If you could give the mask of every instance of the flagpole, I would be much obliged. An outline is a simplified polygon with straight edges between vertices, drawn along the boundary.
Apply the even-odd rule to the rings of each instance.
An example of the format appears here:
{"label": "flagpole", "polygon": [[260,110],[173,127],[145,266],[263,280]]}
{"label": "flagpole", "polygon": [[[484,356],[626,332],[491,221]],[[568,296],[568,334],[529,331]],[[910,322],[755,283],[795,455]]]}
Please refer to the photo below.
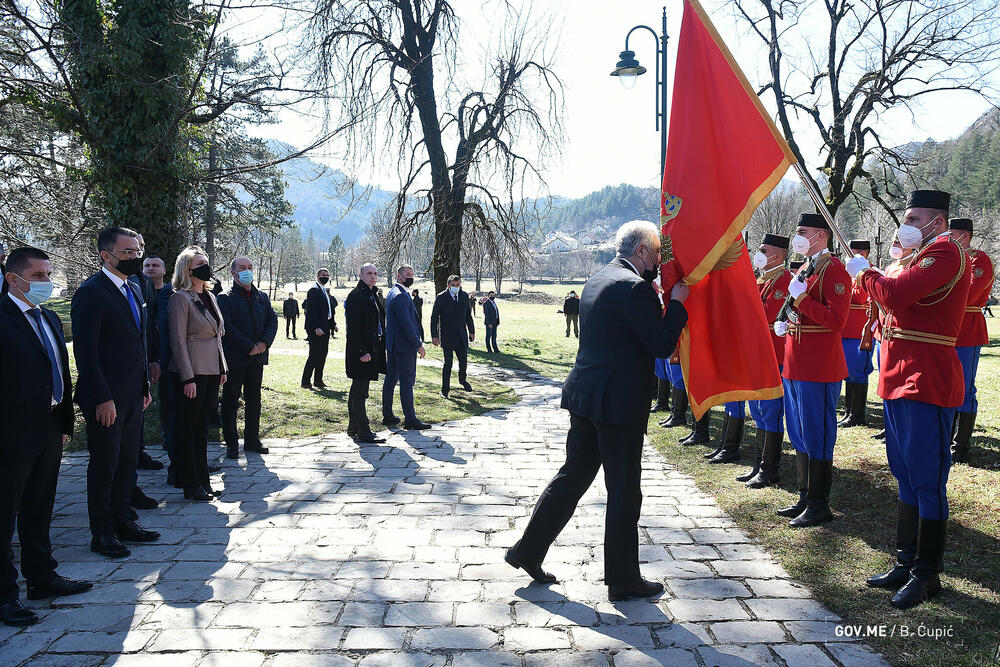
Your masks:
{"label": "flagpole", "polygon": [[834,221],[833,217],[830,213],[825,201],[815,187],[812,181],[807,176],[801,162],[795,161],[794,167],[814,204],[818,211],[823,215],[838,243],[844,251],[849,253],[850,247],[849,241],[846,239]]}

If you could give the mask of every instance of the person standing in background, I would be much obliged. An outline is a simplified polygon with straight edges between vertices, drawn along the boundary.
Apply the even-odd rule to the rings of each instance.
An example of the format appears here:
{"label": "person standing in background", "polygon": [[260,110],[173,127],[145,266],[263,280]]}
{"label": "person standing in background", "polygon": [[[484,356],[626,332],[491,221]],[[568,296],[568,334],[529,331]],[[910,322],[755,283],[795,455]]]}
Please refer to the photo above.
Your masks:
{"label": "person standing in background", "polygon": [[437,295],[433,306],[430,323],[433,345],[442,347],[444,354],[441,395],[445,398],[449,396],[453,356],[457,356],[459,364],[458,377],[460,385],[467,391],[472,391],[472,386],[467,380],[468,345],[475,340],[474,320],[468,306],[469,300],[461,289],[461,278],[457,274],[448,277],[448,289]]}
{"label": "person standing in background", "polygon": [[[162,371],[169,367],[171,356],[169,342],[169,330],[167,308],[170,296],[175,292],[170,283],[165,283],[165,264],[162,258],[156,255],[149,255],[143,261],[143,273],[152,283],[156,304],[156,324],[158,357]],[[164,448],[171,462],[173,454],[173,440],[175,421],[175,393],[177,389],[173,384],[169,373],[161,372],[160,380],[157,384],[160,422]],[[168,485],[173,483],[171,470],[168,466]]]}
{"label": "person standing in background", "polygon": [[574,291],[570,291],[565,300],[563,306],[563,311],[566,321],[566,337],[570,336],[571,324],[575,335],[579,339],[579,314],[580,300]]}
{"label": "person standing in background", "polygon": [[286,339],[297,339],[296,324],[300,311],[298,302],[296,301],[292,292],[288,292],[288,297],[283,303],[283,314],[286,324]]}
{"label": "person standing in background", "polygon": [[495,301],[496,295],[494,291],[490,291],[487,298],[483,303],[484,324],[486,331],[485,338],[487,353],[499,353],[497,342],[497,329],[500,323],[499,311]]}
{"label": "person standing in background", "polygon": [[301,385],[303,389],[323,388],[327,386],[323,380],[323,373],[328,352],[331,334],[335,326],[334,317],[334,307],[327,285],[330,275],[328,269],[322,268],[317,271],[317,282],[307,293],[305,304],[305,329],[310,352],[303,370]]}
{"label": "person standing in background", "polygon": [[470,310],[471,314],[475,317],[476,311],[477,297],[475,292],[470,292],[469,294]]}
{"label": "person standing in background", "polygon": [[422,323],[422,308],[424,301],[420,295],[418,289],[414,289],[412,292],[414,306],[416,313],[420,340],[423,341],[424,337],[424,331]]}

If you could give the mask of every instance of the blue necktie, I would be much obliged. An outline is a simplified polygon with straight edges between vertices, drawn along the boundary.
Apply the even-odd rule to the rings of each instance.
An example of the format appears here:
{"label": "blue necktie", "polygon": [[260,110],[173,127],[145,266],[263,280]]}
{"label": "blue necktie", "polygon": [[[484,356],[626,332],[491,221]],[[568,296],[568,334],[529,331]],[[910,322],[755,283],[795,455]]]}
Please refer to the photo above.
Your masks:
{"label": "blue necktie", "polygon": [[126,297],[133,315],[137,328],[141,330],[140,316],[137,304],[136,305],[134,294],[127,280],[123,285]]}
{"label": "blue necktie", "polygon": [[63,395],[63,380],[59,370],[54,349],[53,349],[48,336],[41,321],[41,313],[39,309],[35,308],[26,311],[34,320],[40,338],[50,362],[52,379],[53,395],[53,399],[56,404],[61,403]]}

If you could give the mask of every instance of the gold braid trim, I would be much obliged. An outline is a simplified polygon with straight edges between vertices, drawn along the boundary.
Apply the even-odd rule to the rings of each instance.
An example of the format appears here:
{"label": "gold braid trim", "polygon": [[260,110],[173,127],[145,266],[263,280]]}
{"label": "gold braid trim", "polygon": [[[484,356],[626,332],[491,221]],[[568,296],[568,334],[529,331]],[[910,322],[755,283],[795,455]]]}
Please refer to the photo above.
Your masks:
{"label": "gold braid trim", "polygon": [[[958,271],[954,277],[946,284],[928,294],[925,299],[941,294],[936,300],[926,302],[919,299],[915,304],[919,306],[930,306],[935,305],[946,299],[964,273],[966,267],[967,255],[965,251],[955,239],[948,238],[948,242],[952,243],[958,248],[960,256],[960,266]],[[915,261],[923,252],[916,255],[911,262]]]}

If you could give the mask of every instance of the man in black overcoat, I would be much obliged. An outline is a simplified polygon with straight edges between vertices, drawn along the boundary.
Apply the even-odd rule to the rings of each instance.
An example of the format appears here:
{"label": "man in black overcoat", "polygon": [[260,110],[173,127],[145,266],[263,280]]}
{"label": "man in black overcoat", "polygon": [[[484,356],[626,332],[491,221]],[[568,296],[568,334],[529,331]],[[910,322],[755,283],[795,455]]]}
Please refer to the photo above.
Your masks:
{"label": "man in black overcoat", "polygon": [[441,345],[444,353],[444,360],[441,395],[447,399],[450,391],[450,382],[453,363],[453,356],[457,356],[459,364],[458,377],[460,386],[470,392],[472,388],[467,379],[467,357],[469,343],[475,340],[475,327],[468,294],[461,289],[461,279],[457,274],[448,277],[448,288],[436,296],[432,310],[430,323],[432,342],[435,346]]}
{"label": "man in black overcoat", "polygon": [[372,432],[366,410],[365,402],[369,395],[370,383],[386,372],[386,353],[384,344],[385,318],[384,311],[374,291],[378,276],[376,267],[371,263],[361,266],[359,283],[349,294],[345,301],[345,316],[347,329],[345,355],[345,367],[347,376],[352,380],[348,400],[349,422],[347,433],[359,442],[376,443],[385,441]]}
{"label": "man in black overcoat", "polygon": [[309,352],[303,371],[301,384],[302,388],[309,389],[313,387],[323,388],[327,386],[322,379],[331,337],[336,328],[334,316],[337,301],[331,296],[328,284],[330,277],[329,269],[322,268],[317,271],[317,282],[309,289],[304,303],[305,313],[305,327]]}

